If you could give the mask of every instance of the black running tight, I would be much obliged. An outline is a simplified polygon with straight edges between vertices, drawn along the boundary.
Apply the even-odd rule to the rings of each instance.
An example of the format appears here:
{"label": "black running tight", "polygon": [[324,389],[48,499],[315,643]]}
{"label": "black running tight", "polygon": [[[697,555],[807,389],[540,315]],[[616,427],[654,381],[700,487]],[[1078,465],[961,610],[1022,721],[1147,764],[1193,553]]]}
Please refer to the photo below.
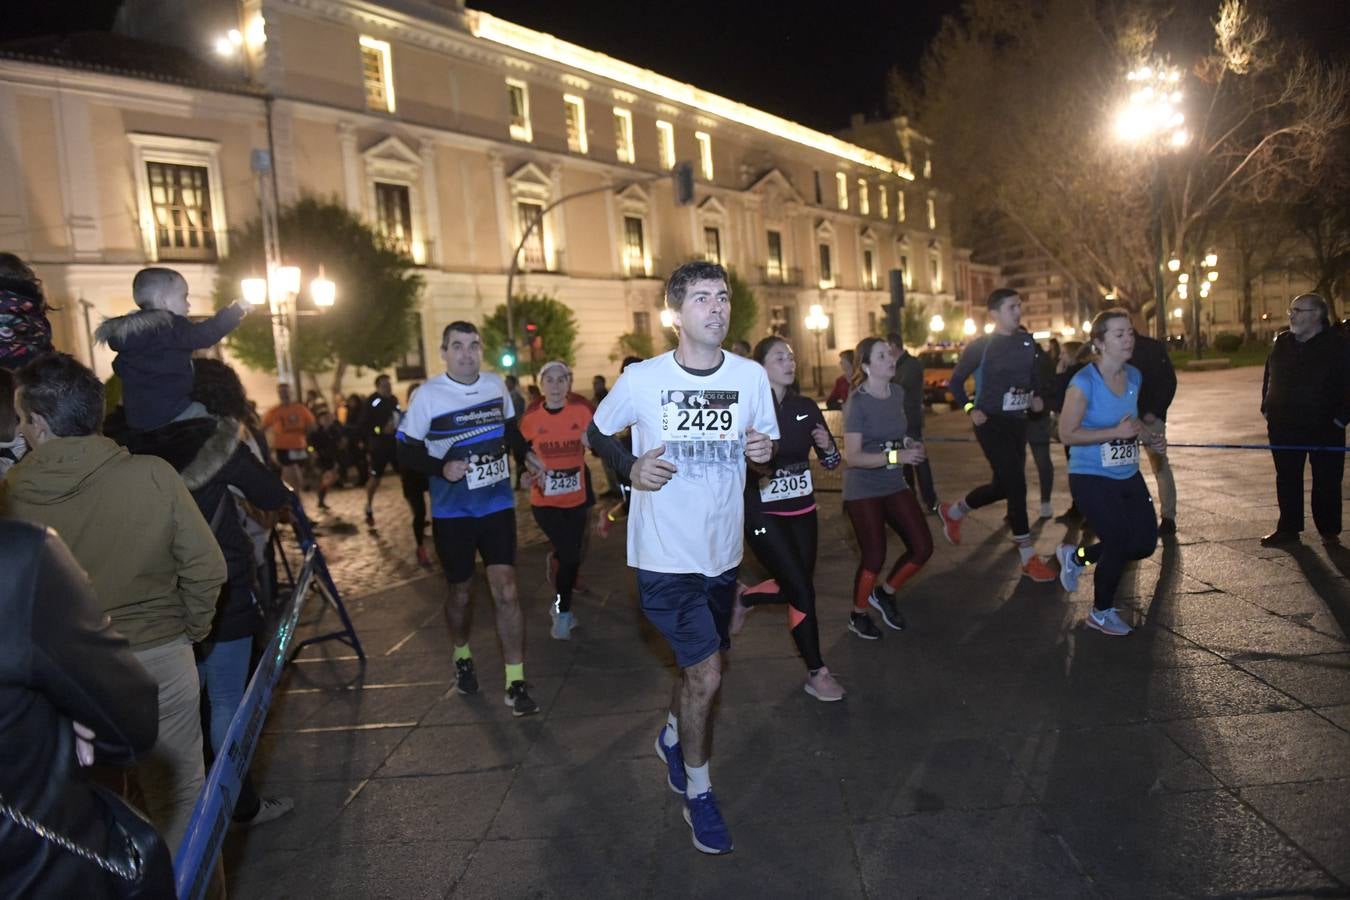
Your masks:
{"label": "black running tight", "polygon": [[531,507],[536,522],[552,544],[558,565],[555,582],[559,612],[569,612],[573,593],[582,560],[584,543],[588,521],[589,505],[566,508],[535,506]]}
{"label": "black running tight", "polygon": [[886,496],[844,501],[844,509],[851,523],[861,550],[860,562],[855,575],[855,606],[861,609],[885,561],[887,546],[887,525],[901,537],[908,550],[895,561],[886,581],[894,591],[932,556],[933,540],[926,519],[912,491],[903,490]]}
{"label": "black running tight", "polygon": [[1137,472],[1131,478],[1122,480],[1083,474],[1071,474],[1069,480],[1074,503],[1098,537],[1098,542],[1084,548],[1085,561],[1096,566],[1094,573],[1094,606],[1100,610],[1111,609],[1127,562],[1148,557],[1155,551],[1158,537],[1158,523],[1148,488],[1141,474]]}
{"label": "black running tight", "polygon": [[417,547],[424,545],[424,534],[427,523],[427,510],[425,493],[428,489],[428,479],[423,475],[405,470],[400,470],[400,476],[403,495],[410,509],[412,516],[412,527]]}
{"label": "black running tight", "polygon": [[809,672],[823,667],[819,645],[819,632],[815,608],[814,571],[817,553],[818,533],[817,512],[813,511],[795,516],[747,515],[745,529],[746,542],[781,590],[776,594],[745,594],[740,598],[743,604],[750,606],[760,603],[781,602],[789,604],[788,615],[790,632]]}

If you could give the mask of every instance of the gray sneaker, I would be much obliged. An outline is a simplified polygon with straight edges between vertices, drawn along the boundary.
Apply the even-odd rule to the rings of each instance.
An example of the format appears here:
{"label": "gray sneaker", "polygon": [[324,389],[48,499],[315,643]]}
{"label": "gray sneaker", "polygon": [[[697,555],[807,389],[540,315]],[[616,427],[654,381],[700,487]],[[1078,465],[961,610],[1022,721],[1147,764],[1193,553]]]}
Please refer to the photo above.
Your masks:
{"label": "gray sneaker", "polygon": [[1066,592],[1073,593],[1078,589],[1080,575],[1084,567],[1078,563],[1076,556],[1077,552],[1077,546],[1063,542],[1057,547],[1056,556],[1060,565],[1059,579]]}
{"label": "gray sneaker", "polygon": [[572,612],[551,612],[552,619],[551,638],[558,640],[570,640],[571,633],[575,626],[575,621]]}
{"label": "gray sneaker", "polygon": [[1094,608],[1089,614],[1085,622],[1088,627],[1093,628],[1107,635],[1114,636],[1124,636],[1130,634],[1133,629],[1122,619],[1116,609],[1099,610]]}

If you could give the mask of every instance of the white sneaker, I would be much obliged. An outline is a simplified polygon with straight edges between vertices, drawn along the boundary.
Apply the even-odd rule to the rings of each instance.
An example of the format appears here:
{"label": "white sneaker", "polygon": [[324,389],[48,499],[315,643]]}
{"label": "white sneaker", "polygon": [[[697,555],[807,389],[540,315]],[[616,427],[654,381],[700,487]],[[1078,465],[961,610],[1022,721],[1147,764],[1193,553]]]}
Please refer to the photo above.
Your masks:
{"label": "white sneaker", "polygon": [[1110,636],[1124,636],[1130,634],[1133,629],[1121,619],[1116,609],[1098,610],[1094,608],[1089,614],[1085,621],[1086,625]]}
{"label": "white sneaker", "polygon": [[259,809],[252,818],[245,820],[237,820],[233,823],[236,828],[250,828],[279,818],[294,810],[294,801],[288,797],[279,797],[275,798],[263,797],[260,801]]}

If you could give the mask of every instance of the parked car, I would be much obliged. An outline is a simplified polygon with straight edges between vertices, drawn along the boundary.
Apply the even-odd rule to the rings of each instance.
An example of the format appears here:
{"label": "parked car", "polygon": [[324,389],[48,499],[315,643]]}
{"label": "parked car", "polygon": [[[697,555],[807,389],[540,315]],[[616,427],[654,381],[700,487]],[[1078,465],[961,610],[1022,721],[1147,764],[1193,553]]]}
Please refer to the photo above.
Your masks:
{"label": "parked car", "polygon": [[958,347],[921,350],[918,355],[924,365],[924,404],[931,407],[932,403],[949,403],[953,400],[947,385],[959,359],[961,351]]}

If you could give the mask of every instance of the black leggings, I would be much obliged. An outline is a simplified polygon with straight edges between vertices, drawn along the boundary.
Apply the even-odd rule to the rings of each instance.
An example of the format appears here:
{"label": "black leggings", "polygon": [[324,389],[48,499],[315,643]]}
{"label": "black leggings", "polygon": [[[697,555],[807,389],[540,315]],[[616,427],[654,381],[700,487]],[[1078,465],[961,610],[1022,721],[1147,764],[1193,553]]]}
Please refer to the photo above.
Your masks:
{"label": "black leggings", "polygon": [[1094,606],[1100,610],[1111,609],[1127,561],[1147,558],[1155,551],[1158,535],[1158,525],[1149,491],[1141,473],[1136,472],[1131,478],[1122,480],[1093,475],[1071,474],[1069,480],[1074,503],[1098,537],[1098,542],[1085,549],[1081,558],[1097,566],[1094,575]]}
{"label": "black leggings", "polygon": [[973,510],[1006,499],[1008,520],[1014,536],[1028,535],[1030,530],[1027,516],[1025,468],[1026,442],[1026,420],[1005,416],[990,416],[984,424],[975,427],[976,437],[993,471],[993,480],[969,492],[965,499],[966,505]]}
{"label": "black leggings", "polygon": [[933,540],[926,519],[912,491],[903,490],[886,496],[844,501],[844,509],[852,525],[861,553],[854,584],[855,605],[869,593],[885,561],[887,546],[887,525],[900,536],[908,549],[895,562],[886,578],[893,590],[932,556]]}
{"label": "black leggings", "polygon": [[424,543],[424,534],[427,522],[427,510],[425,493],[428,489],[428,480],[426,476],[401,469],[400,474],[403,495],[412,513],[412,527],[417,547],[421,547]]}
{"label": "black leggings", "polygon": [[567,508],[532,506],[532,512],[536,522],[552,544],[558,565],[555,583],[559,612],[569,612],[574,588],[582,560],[584,541],[588,519],[589,505],[583,505]]}
{"label": "black leggings", "polygon": [[766,515],[746,515],[745,540],[763,566],[778,584],[780,591],[775,594],[745,593],[740,600],[746,607],[764,603],[787,603],[790,632],[809,672],[823,667],[819,645],[819,631],[815,608],[814,572],[818,541],[818,524],[816,510],[792,516]]}
{"label": "black leggings", "polygon": [[1050,502],[1052,493],[1054,477],[1054,466],[1049,443],[1029,443],[1030,449],[1037,469],[1040,489],[1040,502],[1045,503]]}

